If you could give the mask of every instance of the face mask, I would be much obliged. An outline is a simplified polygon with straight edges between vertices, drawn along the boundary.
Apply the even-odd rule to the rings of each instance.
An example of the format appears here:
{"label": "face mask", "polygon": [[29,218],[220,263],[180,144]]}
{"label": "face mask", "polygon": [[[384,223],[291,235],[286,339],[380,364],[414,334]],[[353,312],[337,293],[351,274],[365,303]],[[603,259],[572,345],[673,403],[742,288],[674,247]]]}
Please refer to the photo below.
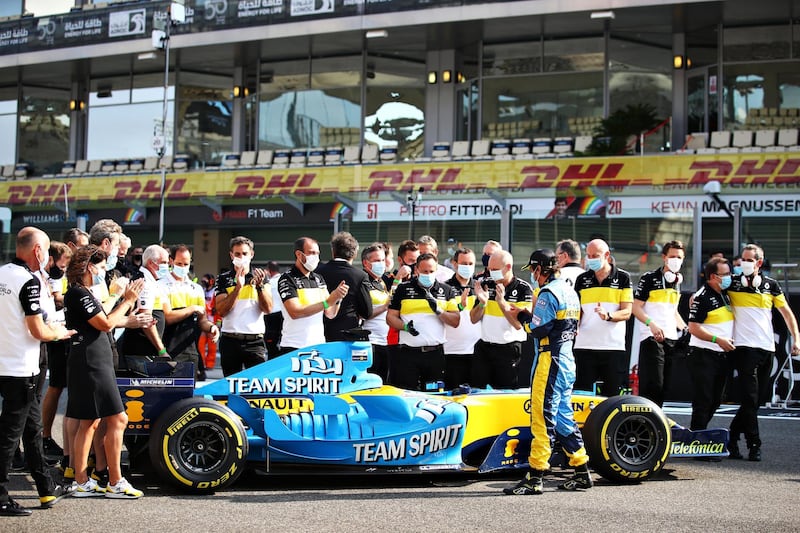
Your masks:
{"label": "face mask", "polygon": [[319,263],[319,255],[307,255],[303,254],[306,260],[302,263],[305,269],[311,272],[315,270]]}
{"label": "face mask", "polygon": [[48,273],[50,278],[54,280],[56,280],[60,279],[64,276],[65,272],[60,268],[56,265],[55,264],[49,269]]}
{"label": "face mask", "polygon": [[466,279],[471,279],[474,273],[474,265],[457,265],[457,272],[460,277]]}
{"label": "face mask", "polygon": [[586,267],[593,271],[597,271],[601,269],[603,264],[602,258],[586,258]]}
{"label": "face mask", "polygon": [[540,287],[537,277],[532,273],[531,272],[530,277],[531,285],[534,290],[539,289]]}
{"label": "face mask", "polygon": [[141,265],[142,260],[142,256],[141,254],[137,254],[132,256],[133,263],[137,265]]}
{"label": "face mask", "polygon": [[233,257],[232,263],[235,268],[243,268],[248,269],[250,262],[250,258],[247,256],[243,256],[241,257]]}
{"label": "face mask", "polygon": [[384,273],[386,269],[385,261],[379,261],[377,262],[371,262],[370,267],[373,274],[377,277],[381,277]]}
{"label": "face mask", "polygon": [[103,275],[102,275],[96,271],[91,271],[90,269],[90,272],[92,272],[92,284],[93,286],[97,286],[105,283],[105,279]]}
{"label": "face mask", "polygon": [[755,272],[755,268],[756,262],[742,261],[741,266],[741,273],[746,276],[752,276]]}
{"label": "face mask", "polygon": [[732,274],[737,276],[742,274],[743,272],[743,270],[741,266],[739,265],[735,265],[737,266],[733,266],[732,270]]}
{"label": "face mask", "polygon": [[721,280],[721,290],[725,290],[729,288],[731,284],[732,279],[730,275],[723,275],[725,276],[720,276]]}
{"label": "face mask", "polygon": [[667,259],[667,267],[671,272],[676,273],[680,270],[683,262],[681,258],[674,257]]}
{"label": "face mask", "polygon": [[189,272],[189,268],[185,266],[182,266],[174,265],[172,270],[173,274],[179,278],[180,279],[185,279],[187,276]]}
{"label": "face mask", "polygon": [[430,287],[434,284],[435,280],[435,274],[431,273],[432,274],[419,274],[418,279],[420,284],[424,287]]}
{"label": "face mask", "polygon": [[163,279],[169,276],[169,266],[166,264],[159,264],[158,269],[156,273],[156,279]]}
{"label": "face mask", "polygon": [[496,282],[502,280],[504,276],[503,273],[502,269],[500,270],[490,270],[489,273],[492,280]]}
{"label": "face mask", "polygon": [[44,250],[44,254],[43,259],[39,261],[40,270],[43,271],[45,270],[50,258],[48,250]]}
{"label": "face mask", "polygon": [[488,254],[483,254],[482,257],[482,263],[484,267],[488,267],[488,263],[490,258],[490,255]]}
{"label": "face mask", "polygon": [[447,250],[448,255],[451,257],[454,255],[455,251],[454,249],[450,247]]}
{"label": "face mask", "polygon": [[106,271],[112,271],[116,267],[118,260],[118,255],[119,247],[115,245],[112,249],[106,261]]}

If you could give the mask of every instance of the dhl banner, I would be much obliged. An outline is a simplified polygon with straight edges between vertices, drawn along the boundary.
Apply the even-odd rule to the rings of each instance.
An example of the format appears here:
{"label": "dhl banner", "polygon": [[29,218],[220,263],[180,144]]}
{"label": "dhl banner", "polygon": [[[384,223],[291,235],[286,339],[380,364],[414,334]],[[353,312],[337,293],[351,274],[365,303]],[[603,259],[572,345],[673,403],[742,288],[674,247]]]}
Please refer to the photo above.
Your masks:
{"label": "dhl banner", "polygon": [[[281,195],[307,196],[310,202],[318,195],[337,193],[366,193],[375,200],[383,193],[403,193],[421,187],[432,193],[478,193],[489,189],[519,191],[550,188],[569,190],[600,187],[612,195],[632,186],[666,187],[701,186],[709,181],[718,180],[724,189],[740,187],[797,190],[800,179],[800,153],[772,154],[755,154],[700,156],[667,155],[661,156],[602,158],[575,158],[552,160],[520,160],[473,162],[438,162],[356,166],[316,167],[297,169],[252,169],[233,171],[168,173],[164,197],[169,202],[190,202],[202,198],[245,200],[262,200]],[[91,202],[104,203],[157,201],[161,195],[160,174],[68,178],[36,178],[19,181],[0,182],[0,206],[36,206],[69,202]]]}

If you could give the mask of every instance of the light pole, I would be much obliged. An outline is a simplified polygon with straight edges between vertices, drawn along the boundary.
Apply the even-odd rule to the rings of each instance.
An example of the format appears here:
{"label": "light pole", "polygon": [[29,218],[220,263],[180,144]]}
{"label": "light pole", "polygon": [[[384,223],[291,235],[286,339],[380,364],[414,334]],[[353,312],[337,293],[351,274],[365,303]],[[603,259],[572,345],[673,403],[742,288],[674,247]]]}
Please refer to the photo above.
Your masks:
{"label": "light pole", "polygon": [[171,2],[167,9],[167,14],[163,30],[153,30],[152,37],[153,46],[164,50],[165,56],[163,100],[160,135],[155,135],[153,144],[159,158],[161,174],[159,216],[159,231],[158,242],[163,244],[165,232],[165,204],[166,178],[167,168],[160,162],[166,153],[167,143],[166,129],[168,110],[169,78],[169,59],[171,26],[185,22],[185,11],[184,0]]}
{"label": "light pole", "polygon": [[417,204],[421,201],[422,197],[422,193],[424,192],[424,187],[419,187],[418,190],[411,189],[408,194],[407,199],[407,204],[411,215],[410,234],[409,239],[414,241],[415,229],[415,213]]}

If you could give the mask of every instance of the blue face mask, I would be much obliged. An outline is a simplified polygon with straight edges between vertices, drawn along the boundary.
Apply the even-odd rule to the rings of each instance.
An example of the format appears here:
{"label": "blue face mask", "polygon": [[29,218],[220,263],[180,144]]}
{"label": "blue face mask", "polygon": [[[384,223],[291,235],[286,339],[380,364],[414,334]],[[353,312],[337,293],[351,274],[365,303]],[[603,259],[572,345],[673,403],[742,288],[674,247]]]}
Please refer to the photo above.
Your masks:
{"label": "blue face mask", "polygon": [[737,276],[742,274],[743,272],[743,270],[741,266],[739,265],[735,265],[737,266],[733,266],[732,270],[732,274]]}
{"label": "blue face mask", "polygon": [[[185,266],[174,265],[172,271],[174,275],[180,279],[184,279],[188,276],[189,268]],[[159,275],[160,273],[160,266],[159,268]]]}
{"label": "blue face mask", "polygon": [[474,273],[474,265],[457,265],[457,272],[460,277],[466,279],[471,279]]}
{"label": "blue face mask", "polygon": [[531,285],[534,290],[539,289],[540,287],[536,276],[532,273],[531,272],[530,277]]}
{"label": "blue face mask", "polygon": [[104,284],[105,282],[105,276],[102,274],[93,272],[92,275],[92,283],[93,285],[97,285]]}
{"label": "blue face mask", "polygon": [[119,247],[113,247],[110,253],[107,258],[106,263],[106,271],[112,271],[116,267],[118,260],[118,253]]}
{"label": "blue face mask", "polygon": [[720,286],[722,290],[725,290],[729,288],[731,284],[732,280],[731,276],[729,275],[723,275],[725,276],[720,276],[721,280],[721,284]]}
{"label": "blue face mask", "polygon": [[434,284],[435,280],[435,274],[431,273],[432,274],[419,274],[418,279],[419,283],[424,287],[430,287]]}
{"label": "blue face mask", "polygon": [[601,269],[603,263],[602,258],[586,258],[586,267],[595,272]]}
{"label": "blue face mask", "polygon": [[159,264],[159,266],[158,270],[156,274],[156,279],[161,279],[165,278],[170,275],[169,274],[169,268],[167,264]]}
{"label": "blue face mask", "polygon": [[381,277],[385,272],[386,266],[384,261],[380,261],[376,262],[370,262],[372,273],[377,277]]}

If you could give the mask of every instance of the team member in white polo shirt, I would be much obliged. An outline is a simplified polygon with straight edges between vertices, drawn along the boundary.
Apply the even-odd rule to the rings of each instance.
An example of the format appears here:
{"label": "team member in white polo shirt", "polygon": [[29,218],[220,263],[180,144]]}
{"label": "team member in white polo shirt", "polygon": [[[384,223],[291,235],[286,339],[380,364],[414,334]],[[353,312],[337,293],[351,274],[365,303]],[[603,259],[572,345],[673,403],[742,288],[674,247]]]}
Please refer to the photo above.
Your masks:
{"label": "team member in white polo shirt", "polygon": [[272,307],[271,289],[264,270],[257,268],[251,269],[250,264],[254,254],[254,246],[252,240],[241,235],[231,239],[229,248],[232,264],[231,269],[220,274],[217,280],[215,301],[217,313],[223,318],[219,345],[221,354],[221,365],[224,377],[266,361],[266,346],[264,340],[265,325],[263,317],[271,311]]}
{"label": "team member in white polo shirt", "polygon": [[435,255],[430,254],[422,254],[417,258],[416,269],[417,276],[399,285],[393,295],[386,318],[387,324],[399,331],[399,348],[391,354],[390,365],[391,384],[402,388],[414,390],[426,390],[426,385],[443,381],[445,365],[444,360],[443,344],[445,340],[445,324],[457,328],[460,318],[456,302],[457,294],[451,286],[436,281],[435,274],[438,266]]}
{"label": "team member in white polo shirt", "polygon": [[316,240],[307,237],[302,237],[294,242],[295,263],[289,270],[280,276],[278,289],[283,305],[283,314],[284,320],[281,341],[280,353],[283,354],[300,348],[325,342],[323,314],[329,318],[334,318],[338,312],[342,300],[348,293],[349,287],[343,280],[330,294],[323,277],[314,272],[319,263],[319,246]]}
{"label": "team member in white polo shirt", "polygon": [[623,376],[627,376],[626,323],[631,314],[633,295],[629,274],[611,263],[608,244],[599,238],[588,242],[586,257],[587,271],[577,277],[574,289],[579,295],[582,309],[579,327],[574,347],[576,363],[576,374],[575,389],[591,391],[595,382],[602,379],[601,393],[607,396],[618,395],[623,382]]}
{"label": "team member in white polo shirt", "polygon": [[522,354],[522,343],[528,338],[516,316],[521,309],[531,312],[532,306],[532,290],[531,285],[513,275],[513,257],[509,252],[501,250],[493,253],[488,262],[489,279],[475,285],[475,293],[479,303],[471,309],[470,316],[473,323],[481,322],[481,337],[475,346],[475,356],[471,385],[478,387],[489,385],[494,388],[518,388],[518,374],[517,370]]}
{"label": "team member in white polo shirt", "polygon": [[131,279],[144,279],[144,288],[140,294],[135,313],[152,314],[152,323],[147,327],[142,328],[136,327],[126,329],[121,345],[121,353],[126,355],[163,356],[168,354],[162,339],[165,326],[165,307],[169,304],[167,298],[157,280],[164,277],[169,276],[169,255],[166,249],[156,243],[147,247],[143,254],[142,266],[133,274]]}
{"label": "team member in white polo shirt", "polygon": [[742,250],[741,259],[742,275],[734,278],[728,293],[734,311],[734,334],[736,350],[731,354],[733,366],[737,371],[742,395],[740,407],[730,425],[729,450],[732,458],[743,458],[737,444],[742,433],[748,448],[748,460],[761,461],[761,449],[757,413],[759,405],[759,384],[768,381],[775,350],[775,338],[773,324],[773,309],[778,311],[792,336],[791,357],[800,354],[800,335],[796,318],[789,306],[778,282],[760,272],[765,255],[758,245],[748,244]]}
{"label": "team member in white polo shirt", "polygon": [[477,299],[473,288],[476,259],[474,252],[468,248],[459,248],[454,251],[452,265],[456,269],[455,273],[446,283],[454,288],[458,297],[458,307],[460,314],[460,321],[458,327],[445,326],[446,340],[444,345],[445,363],[445,387],[450,390],[461,385],[471,383],[475,344],[481,337],[481,324],[471,322],[470,313],[477,303]]}
{"label": "team member in white polo shirt", "polygon": [[663,266],[642,276],[634,293],[633,314],[638,320],[641,338],[638,367],[639,379],[639,395],[651,400],[659,406],[663,405],[665,391],[669,384],[675,348],[680,332],[686,328],[686,324],[678,312],[678,305],[680,298],[680,286],[682,279],[680,272],[684,257],[684,244],[679,241],[669,241],[662,248]]}
{"label": "team member in white polo shirt", "polygon": [[389,354],[387,338],[389,327],[386,321],[386,316],[390,298],[390,294],[382,278],[386,268],[385,251],[383,244],[377,242],[365,247],[361,255],[363,269],[369,277],[369,292],[372,305],[372,315],[362,323],[363,329],[370,331],[369,337],[373,350],[373,363],[369,371],[378,375],[386,382],[388,382],[389,367]]}

